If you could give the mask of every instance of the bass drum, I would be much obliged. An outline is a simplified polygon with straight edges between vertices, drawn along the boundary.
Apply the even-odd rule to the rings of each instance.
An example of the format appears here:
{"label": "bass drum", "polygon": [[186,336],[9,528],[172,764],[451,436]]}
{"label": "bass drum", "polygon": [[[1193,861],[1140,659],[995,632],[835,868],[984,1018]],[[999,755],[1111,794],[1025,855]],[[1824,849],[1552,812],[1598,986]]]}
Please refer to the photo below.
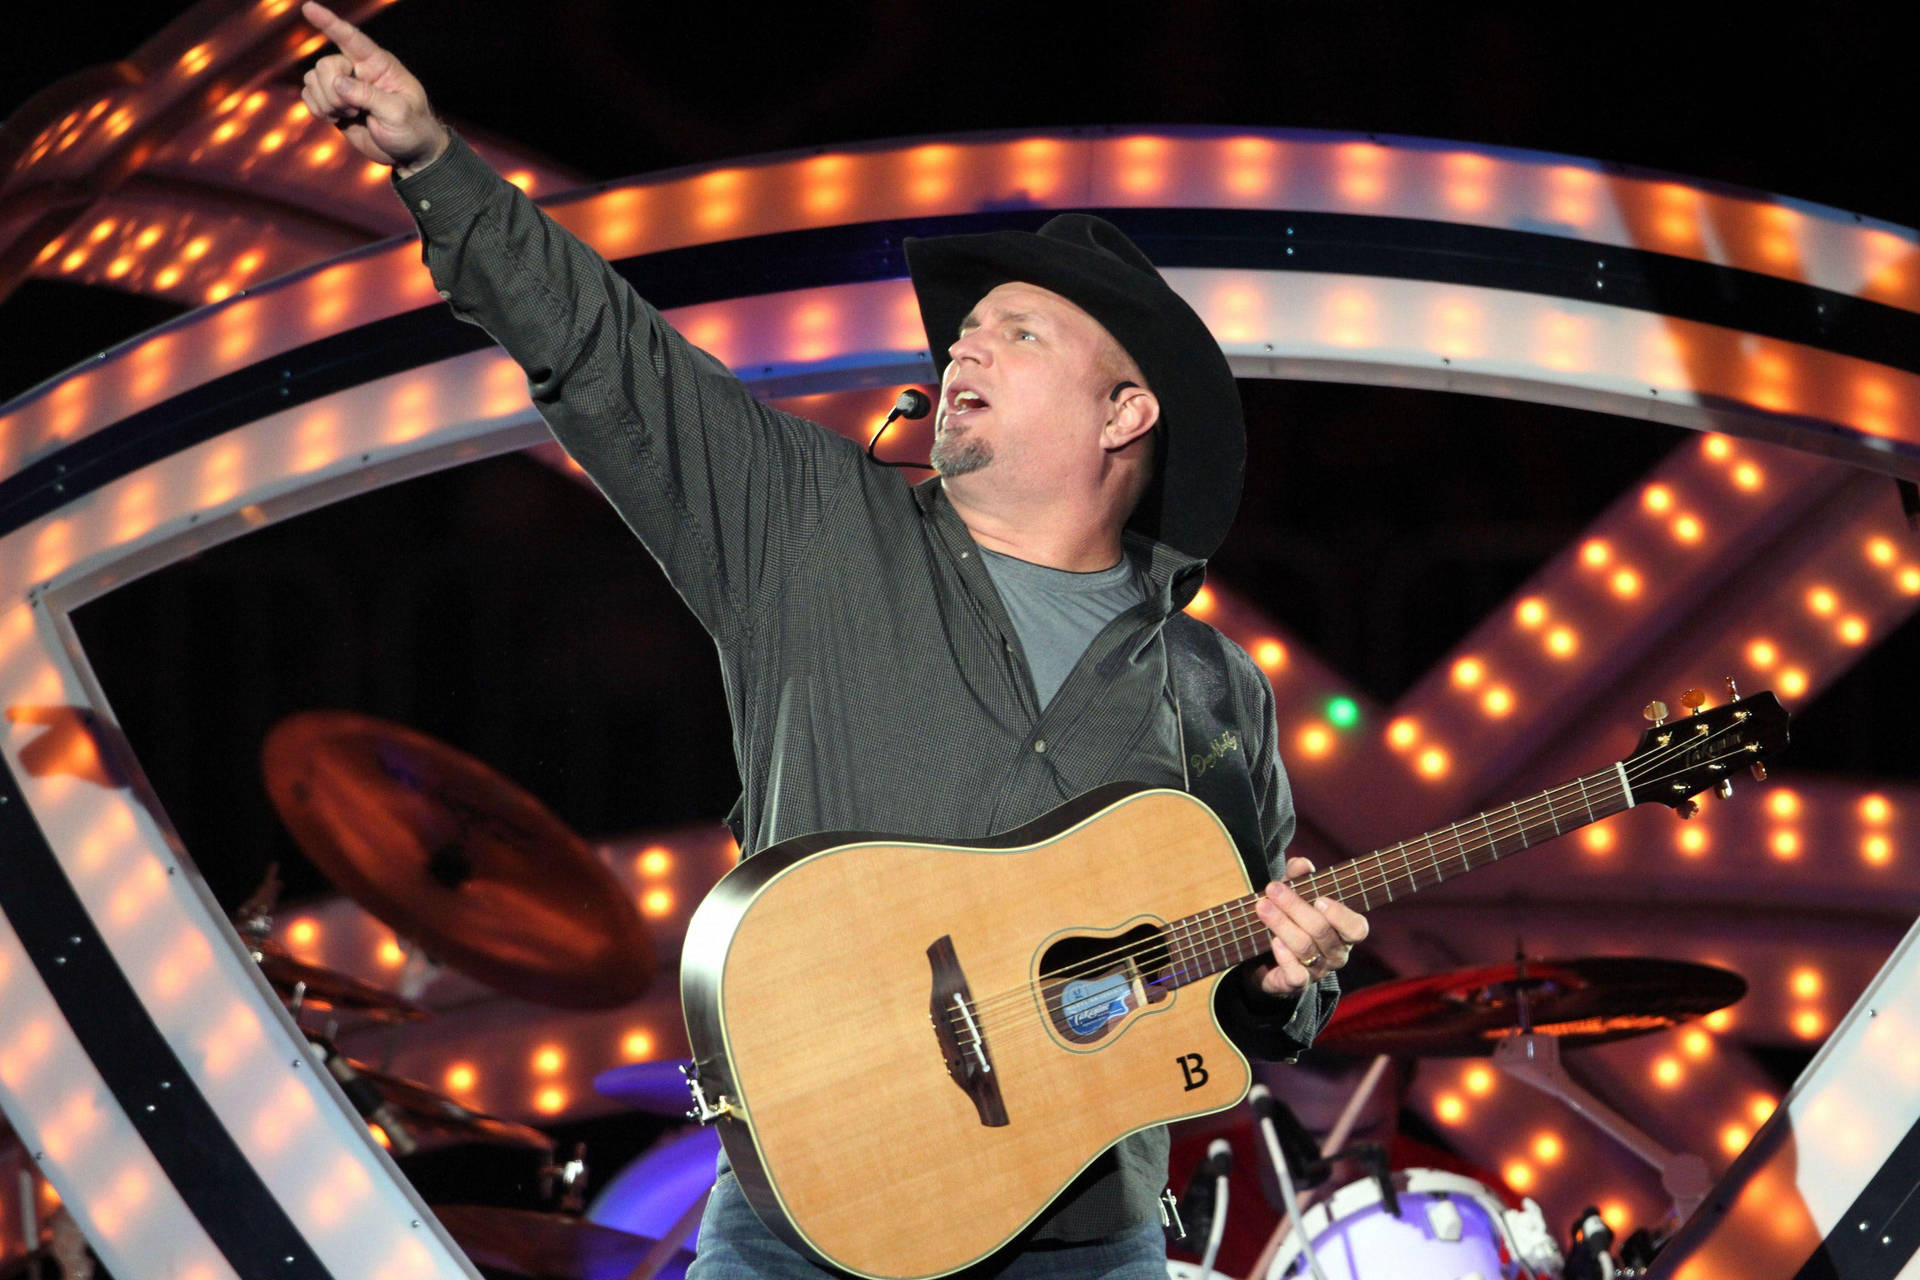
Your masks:
{"label": "bass drum", "polygon": [[[1390,1212],[1376,1178],[1353,1182],[1304,1212],[1303,1224],[1325,1280],[1559,1280],[1564,1263],[1537,1203],[1528,1198],[1521,1210],[1510,1210],[1482,1184],[1464,1176],[1431,1169],[1407,1169],[1390,1174],[1399,1213]],[[1313,1274],[1295,1231],[1277,1252],[1264,1280],[1310,1280]]]}

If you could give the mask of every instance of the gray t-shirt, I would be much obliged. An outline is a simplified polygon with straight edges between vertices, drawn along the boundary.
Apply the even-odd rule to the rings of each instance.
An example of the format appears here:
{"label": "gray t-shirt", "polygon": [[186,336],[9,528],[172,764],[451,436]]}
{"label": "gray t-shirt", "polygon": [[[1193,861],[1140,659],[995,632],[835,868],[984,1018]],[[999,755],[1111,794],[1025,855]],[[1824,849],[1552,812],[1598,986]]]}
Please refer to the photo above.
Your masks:
{"label": "gray t-shirt", "polygon": [[1082,573],[1046,567],[982,548],[982,559],[1016,629],[1042,708],[1049,704],[1094,638],[1117,616],[1148,599],[1131,558],[1123,555],[1118,563],[1108,569]]}

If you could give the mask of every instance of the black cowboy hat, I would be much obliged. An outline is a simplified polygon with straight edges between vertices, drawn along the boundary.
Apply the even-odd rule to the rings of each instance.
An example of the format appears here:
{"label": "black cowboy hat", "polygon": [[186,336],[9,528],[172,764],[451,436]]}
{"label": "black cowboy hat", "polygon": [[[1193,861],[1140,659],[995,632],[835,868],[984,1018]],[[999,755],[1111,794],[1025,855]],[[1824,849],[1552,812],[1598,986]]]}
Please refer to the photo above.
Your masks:
{"label": "black cowboy hat", "polygon": [[1052,218],[1035,233],[1010,231],[905,240],[904,248],[937,375],[943,374],[962,321],[985,294],[1002,283],[1019,282],[1040,286],[1072,301],[1104,326],[1135,361],[1160,404],[1161,445],[1155,477],[1128,525],[1190,555],[1205,558],[1216,550],[1232,523],[1241,496],[1245,461],[1244,414],[1237,387],[1222,350],[1200,317],[1164,280],[1143,252],[1114,225],[1088,213],[1067,213]]}

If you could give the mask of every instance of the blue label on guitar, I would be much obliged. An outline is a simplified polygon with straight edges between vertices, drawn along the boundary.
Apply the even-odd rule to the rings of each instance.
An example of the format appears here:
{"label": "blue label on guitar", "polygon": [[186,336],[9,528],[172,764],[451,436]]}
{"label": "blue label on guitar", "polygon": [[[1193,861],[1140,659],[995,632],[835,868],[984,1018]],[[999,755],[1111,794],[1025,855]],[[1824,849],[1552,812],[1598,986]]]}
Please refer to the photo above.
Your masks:
{"label": "blue label on guitar", "polygon": [[1100,978],[1076,980],[1067,984],[1062,993],[1062,1009],[1072,1034],[1089,1036],[1126,1013],[1128,1006],[1129,982],[1121,975],[1108,975]]}

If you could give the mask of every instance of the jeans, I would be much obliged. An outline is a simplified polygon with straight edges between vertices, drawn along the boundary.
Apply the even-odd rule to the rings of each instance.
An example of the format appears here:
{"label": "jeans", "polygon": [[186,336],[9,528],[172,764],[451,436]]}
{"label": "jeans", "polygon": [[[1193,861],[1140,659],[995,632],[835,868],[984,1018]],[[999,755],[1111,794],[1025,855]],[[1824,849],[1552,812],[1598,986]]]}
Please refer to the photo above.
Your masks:
{"label": "jeans", "polygon": [[[813,1280],[846,1274],[821,1266],[799,1255],[760,1222],[730,1171],[720,1174],[700,1224],[698,1256],[687,1271],[687,1280]],[[1080,1244],[1048,1242],[996,1258],[984,1265],[956,1274],[956,1280],[1167,1280],[1165,1237],[1158,1223],[1151,1223],[1106,1240]]]}

